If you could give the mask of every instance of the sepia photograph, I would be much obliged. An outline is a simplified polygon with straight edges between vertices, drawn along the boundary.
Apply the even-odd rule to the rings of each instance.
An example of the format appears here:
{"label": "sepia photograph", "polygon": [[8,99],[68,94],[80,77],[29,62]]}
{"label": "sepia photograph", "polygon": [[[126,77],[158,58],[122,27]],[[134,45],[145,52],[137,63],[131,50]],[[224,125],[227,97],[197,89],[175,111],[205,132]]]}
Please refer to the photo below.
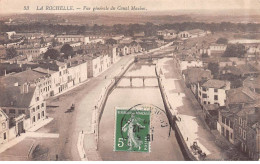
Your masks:
{"label": "sepia photograph", "polygon": [[140,161],[144,162],[153,161],[260,161],[260,0],[72,0],[0,0],[0,162],[7,161],[85,161]]}

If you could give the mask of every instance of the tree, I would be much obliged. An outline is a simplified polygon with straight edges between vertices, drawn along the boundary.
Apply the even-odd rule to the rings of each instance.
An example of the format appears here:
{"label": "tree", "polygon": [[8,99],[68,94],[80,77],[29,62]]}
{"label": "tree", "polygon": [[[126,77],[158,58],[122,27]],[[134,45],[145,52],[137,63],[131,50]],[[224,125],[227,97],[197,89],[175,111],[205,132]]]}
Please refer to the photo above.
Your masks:
{"label": "tree", "polygon": [[117,41],[115,39],[109,38],[111,39],[106,40],[106,44],[111,44],[112,45],[117,44]]}
{"label": "tree", "polygon": [[210,56],[206,53],[203,53],[202,56],[202,58],[208,58]]}
{"label": "tree", "polygon": [[219,64],[217,63],[210,63],[212,62],[208,63],[208,68],[211,72],[214,77],[214,78],[218,77],[219,73]]}
{"label": "tree", "polygon": [[223,57],[236,57],[243,58],[246,52],[245,46],[241,44],[229,44],[226,49],[223,55]]}
{"label": "tree", "polygon": [[9,48],[7,48],[6,51],[6,58],[9,59],[13,58],[17,56],[18,56],[18,54],[15,48],[13,47]]}
{"label": "tree", "polygon": [[52,42],[52,47],[56,47],[58,44],[58,42],[53,38],[51,42]]}
{"label": "tree", "polygon": [[44,54],[43,58],[46,59],[51,58],[49,59],[54,59],[55,60],[60,57],[60,55],[59,51],[58,51],[55,49],[48,49]]}
{"label": "tree", "polygon": [[75,53],[74,52],[72,47],[68,44],[64,44],[61,49],[60,52],[63,53],[64,53],[64,57],[67,58],[69,57],[67,56],[72,56],[70,57],[74,56]]}
{"label": "tree", "polygon": [[218,44],[227,44],[228,42],[229,41],[225,38],[220,38],[215,42]]}

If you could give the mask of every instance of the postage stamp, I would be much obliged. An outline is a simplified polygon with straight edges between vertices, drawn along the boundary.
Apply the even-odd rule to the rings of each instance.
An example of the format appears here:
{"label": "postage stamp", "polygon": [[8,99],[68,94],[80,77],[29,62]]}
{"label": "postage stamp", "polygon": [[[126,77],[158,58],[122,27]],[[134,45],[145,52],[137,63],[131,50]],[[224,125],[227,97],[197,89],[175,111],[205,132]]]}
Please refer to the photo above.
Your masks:
{"label": "postage stamp", "polygon": [[115,126],[114,151],[119,151],[138,152],[150,152],[150,127],[151,111],[147,110],[136,110],[116,109],[116,122]]}

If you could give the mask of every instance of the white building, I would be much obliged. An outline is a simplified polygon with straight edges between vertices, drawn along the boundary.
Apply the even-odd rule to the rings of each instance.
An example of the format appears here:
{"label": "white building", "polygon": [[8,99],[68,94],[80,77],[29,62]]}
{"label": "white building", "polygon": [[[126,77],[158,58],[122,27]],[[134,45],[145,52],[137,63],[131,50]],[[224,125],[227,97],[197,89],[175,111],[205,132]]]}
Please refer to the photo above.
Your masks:
{"label": "white building", "polygon": [[83,35],[58,35],[56,38],[58,42],[62,43],[65,44],[63,43],[76,42],[84,42],[82,43],[86,44],[90,43],[90,41],[89,37],[87,37]]}
{"label": "white building", "polygon": [[183,60],[185,61],[180,61],[180,67],[181,71],[188,69],[186,68],[197,67],[203,67],[203,62],[199,60]]}
{"label": "white building", "polygon": [[219,104],[219,106],[225,106],[226,101],[227,97],[226,95],[226,91],[230,89],[230,83],[229,81],[225,81],[213,79],[211,79],[207,81],[200,86],[199,84],[198,89],[198,98],[201,104]]}

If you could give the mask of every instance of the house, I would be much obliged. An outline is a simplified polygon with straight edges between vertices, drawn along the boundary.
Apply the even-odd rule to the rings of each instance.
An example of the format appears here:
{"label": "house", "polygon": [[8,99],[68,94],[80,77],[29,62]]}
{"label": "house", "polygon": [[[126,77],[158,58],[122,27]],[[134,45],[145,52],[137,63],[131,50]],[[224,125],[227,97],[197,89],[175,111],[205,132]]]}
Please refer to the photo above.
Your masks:
{"label": "house", "polygon": [[235,128],[235,135],[237,140],[236,143],[241,151],[247,154],[250,159],[255,160],[259,160],[260,156],[260,128],[260,110],[259,106],[251,105],[250,106],[246,106],[241,109],[240,111],[235,114],[235,123],[236,121]]}
{"label": "house", "polygon": [[204,119],[206,123],[211,130],[215,130],[217,129],[218,115],[218,111],[219,107],[218,104],[204,104],[202,110],[203,108],[203,113]]}
{"label": "house", "polygon": [[198,89],[198,98],[200,103],[205,105],[206,104],[217,104],[220,106],[224,106],[226,102],[226,90],[227,92],[230,88],[230,82],[228,81],[218,80],[214,79],[210,79],[202,84],[199,84]]}
{"label": "house", "polygon": [[256,76],[258,77],[247,77],[243,82],[243,86],[246,87],[247,87],[252,91],[258,94],[260,94],[260,76]]}
{"label": "house", "polygon": [[87,80],[87,61],[83,60],[82,60],[81,56],[78,56],[71,58],[65,61],[66,64],[67,62],[68,79],[68,88],[69,88],[83,82]]}
{"label": "house", "polygon": [[179,32],[178,36],[183,39],[192,38],[200,37],[205,36],[206,36],[207,32],[203,30],[197,29],[192,29],[194,30],[183,31]]}
{"label": "house", "polygon": [[157,35],[159,36],[163,36],[164,39],[172,39],[177,37],[177,32],[174,30],[170,30],[167,29],[163,30],[157,31]]}
{"label": "house", "polygon": [[10,120],[9,125],[9,139],[14,138],[16,133],[16,135],[22,133],[32,127],[43,121],[46,117],[46,103],[43,97],[37,92],[36,87],[27,83],[21,84],[17,83],[13,84],[3,84],[1,81],[0,90],[1,90],[0,95],[0,106],[2,109],[8,116]]}
{"label": "house", "polygon": [[9,118],[4,111],[0,108],[0,147],[1,149],[1,144],[8,142],[9,138]]}
{"label": "house", "polygon": [[86,44],[90,43],[89,37],[87,37],[83,35],[58,35],[57,37],[56,35],[56,40],[59,42],[65,44],[63,43],[76,42],[84,42],[82,43]]}
{"label": "house", "polygon": [[26,84],[26,83],[31,86],[35,86],[35,92],[41,95],[45,98],[48,98],[51,94],[51,80],[50,75],[32,70],[27,70],[25,71],[13,74],[8,75],[4,77],[0,78],[0,80],[2,84],[6,84],[13,85],[17,83],[20,85]]}
{"label": "house", "polygon": [[68,89],[68,73],[67,64],[63,62],[53,60],[49,60],[47,61],[41,61],[39,64],[39,68],[34,69],[34,72],[35,71],[49,75],[51,80],[50,81],[52,82],[47,84],[50,85],[51,90],[49,90],[50,92],[50,96],[54,96],[55,95],[63,92]]}
{"label": "house", "polygon": [[84,58],[85,59],[87,60],[87,72],[88,78],[94,77],[98,76],[101,72],[101,58],[100,56],[90,55],[85,55]]}
{"label": "house", "polygon": [[184,59],[179,61],[180,65],[180,67],[181,71],[188,69],[186,68],[197,67],[203,67],[203,62],[201,60],[193,58],[194,57],[189,56]]}
{"label": "house", "polygon": [[129,54],[129,47],[125,44],[120,44],[117,49],[117,52],[119,56],[124,56]]}
{"label": "house", "polygon": [[200,83],[204,81],[206,81],[212,78],[211,72],[210,70],[206,70],[202,68],[187,68],[187,69],[183,71],[183,77],[187,86],[189,87],[196,97],[198,97],[198,83]]}
{"label": "house", "polygon": [[211,56],[222,56],[222,55],[225,51],[227,47],[227,45],[223,44],[219,44],[213,43],[215,44],[211,44],[209,47],[209,51],[208,55]]}
{"label": "house", "polygon": [[135,32],[133,36],[136,37],[144,37],[145,35],[145,33],[143,32],[137,32],[139,33]]}
{"label": "house", "polygon": [[235,129],[234,131],[235,126],[234,128],[236,121],[235,123],[235,118],[234,114],[240,111],[240,108],[238,107],[230,109],[225,107],[221,107],[219,110],[218,116],[217,129],[221,135],[225,137],[230,143],[235,144],[235,137],[236,137],[234,133]]}
{"label": "house", "polygon": [[240,88],[231,89],[227,91],[227,95],[226,104],[228,106],[234,105],[241,104],[241,105],[253,103],[257,100],[257,94],[251,91],[249,88],[245,87],[238,87]]}
{"label": "house", "polygon": [[16,32],[14,31],[10,31],[5,33],[8,35],[8,39],[12,39],[12,36],[16,34]]}

